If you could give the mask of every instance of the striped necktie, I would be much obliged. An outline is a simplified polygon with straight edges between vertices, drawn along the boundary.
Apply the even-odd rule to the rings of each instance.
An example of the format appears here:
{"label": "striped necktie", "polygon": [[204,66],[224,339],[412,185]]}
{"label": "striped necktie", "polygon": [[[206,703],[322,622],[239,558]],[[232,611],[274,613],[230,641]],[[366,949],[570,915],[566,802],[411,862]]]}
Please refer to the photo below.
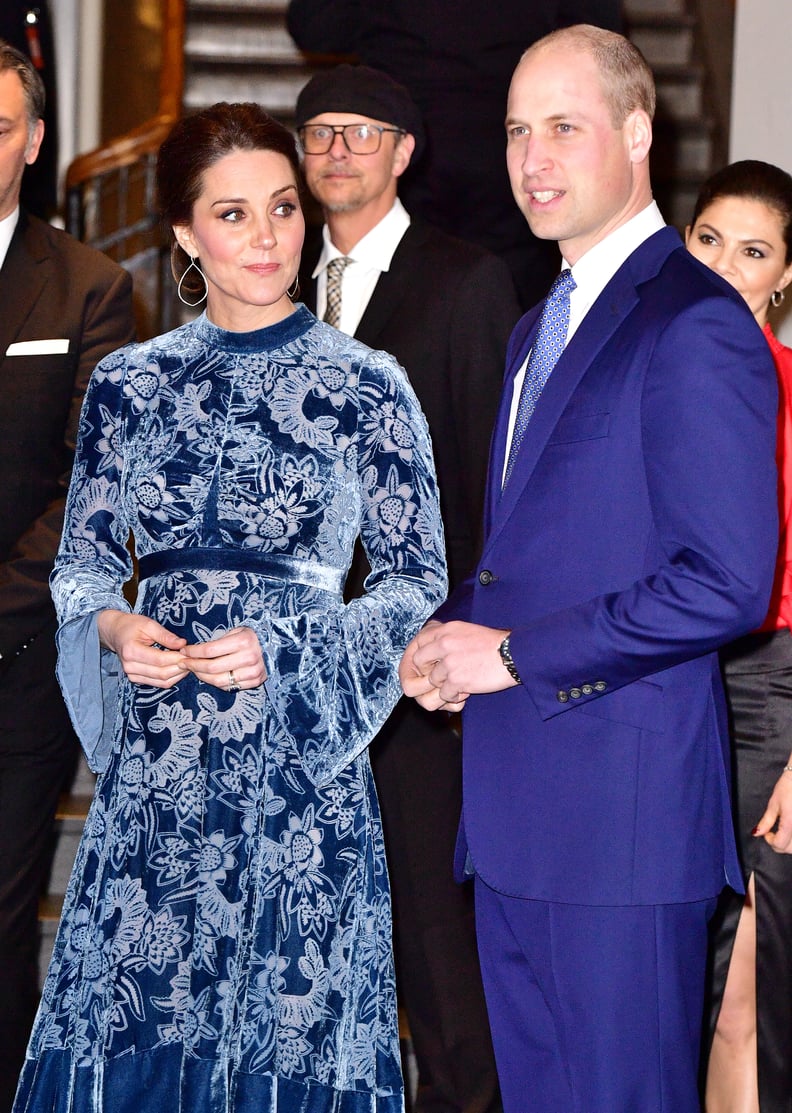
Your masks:
{"label": "striped necktie", "polygon": [[327,264],[326,306],[324,316],[324,320],[335,328],[339,326],[341,311],[341,290],[342,276],[346,267],[352,260],[344,255],[333,259]]}

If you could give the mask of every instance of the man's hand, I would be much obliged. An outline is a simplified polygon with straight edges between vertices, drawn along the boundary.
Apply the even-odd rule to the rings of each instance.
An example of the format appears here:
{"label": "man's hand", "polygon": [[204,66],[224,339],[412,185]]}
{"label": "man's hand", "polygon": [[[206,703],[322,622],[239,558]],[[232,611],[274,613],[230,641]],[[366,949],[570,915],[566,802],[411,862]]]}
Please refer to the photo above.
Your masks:
{"label": "man's hand", "polygon": [[491,693],[515,686],[516,682],[505,668],[498,652],[499,646],[510,631],[457,621],[442,623],[431,621],[419,632],[406,649],[399,670],[403,691],[428,710],[460,711],[470,694]]}

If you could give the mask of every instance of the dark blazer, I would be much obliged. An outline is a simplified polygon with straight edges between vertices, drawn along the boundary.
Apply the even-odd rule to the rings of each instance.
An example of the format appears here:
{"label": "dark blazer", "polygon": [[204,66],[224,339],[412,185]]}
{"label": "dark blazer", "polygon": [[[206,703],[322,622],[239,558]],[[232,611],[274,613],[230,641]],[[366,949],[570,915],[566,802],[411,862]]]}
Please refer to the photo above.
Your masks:
{"label": "dark blazer", "polygon": [[[432,438],[440,490],[451,584],[461,580],[472,566],[480,533],[489,443],[501,389],[503,360],[508,338],[520,312],[509,270],[496,256],[414,220],[405,233],[386,272],[379,279],[354,336],[371,347],[390,352],[405,368],[428,421]],[[315,283],[311,277],[321,250],[321,238],[316,232],[305,245],[300,281],[304,299],[310,309],[316,309]]]}
{"label": "dark blazer", "polygon": [[585,317],[550,376],[523,441],[513,475],[502,494],[500,486],[513,378],[532,342],[539,310],[523,317],[512,338],[504,396],[492,443],[485,548],[474,573],[437,615],[512,629],[511,649],[523,686],[469,698],[464,717],[464,822],[457,867],[469,857],[484,882],[510,896],[592,905],[660,904],[710,899],[728,882],[741,887],[729,809],[728,740],[716,648],[760,624],[766,611],[777,544],[775,447],[776,381],[766,342],[740,296],[686,253],[675,231],[665,228],[643,243],[621,267]]}
{"label": "dark blazer", "polygon": [[[60,540],[66,491],[82,397],[93,367],[105,355],[134,337],[130,275],[105,256],[23,211],[0,273],[0,476],[0,691],[4,670],[11,666],[16,651],[38,633],[54,616],[47,580]],[[42,341],[62,340],[62,353],[13,354],[13,345]]]}

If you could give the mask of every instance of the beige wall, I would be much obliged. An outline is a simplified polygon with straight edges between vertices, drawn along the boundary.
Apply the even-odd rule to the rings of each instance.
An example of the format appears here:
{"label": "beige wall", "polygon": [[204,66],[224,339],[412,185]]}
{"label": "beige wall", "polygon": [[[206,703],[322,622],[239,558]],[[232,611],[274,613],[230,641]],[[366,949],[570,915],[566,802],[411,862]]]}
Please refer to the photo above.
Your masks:
{"label": "beige wall", "polygon": [[[737,0],[730,147],[730,161],[753,158],[775,163],[792,173],[792,84],[790,80],[790,47],[792,43],[792,0]],[[792,347],[792,293],[786,299],[783,316],[774,317],[781,340]]]}

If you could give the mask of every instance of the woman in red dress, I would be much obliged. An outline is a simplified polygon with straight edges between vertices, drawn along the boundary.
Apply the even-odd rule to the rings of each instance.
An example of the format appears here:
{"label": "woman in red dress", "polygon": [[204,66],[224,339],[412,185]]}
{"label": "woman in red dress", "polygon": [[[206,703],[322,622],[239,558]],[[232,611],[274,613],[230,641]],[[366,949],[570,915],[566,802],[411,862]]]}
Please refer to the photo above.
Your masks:
{"label": "woman in red dress", "polygon": [[767,318],[770,307],[779,308],[792,277],[792,177],[774,165],[752,160],[733,163],[712,176],[702,187],[686,237],[688,250],[732,285],[742,295],[763,330],[775,360],[779,383],[778,447],[780,540],[776,576],[769,612],[761,628],[725,649],[721,656],[732,730],[735,820],[745,875],[746,897],[726,889],[712,926],[711,1039],[706,1066],[706,1112],[720,1113],[792,1113],[792,637],[792,350],[777,341]]}

